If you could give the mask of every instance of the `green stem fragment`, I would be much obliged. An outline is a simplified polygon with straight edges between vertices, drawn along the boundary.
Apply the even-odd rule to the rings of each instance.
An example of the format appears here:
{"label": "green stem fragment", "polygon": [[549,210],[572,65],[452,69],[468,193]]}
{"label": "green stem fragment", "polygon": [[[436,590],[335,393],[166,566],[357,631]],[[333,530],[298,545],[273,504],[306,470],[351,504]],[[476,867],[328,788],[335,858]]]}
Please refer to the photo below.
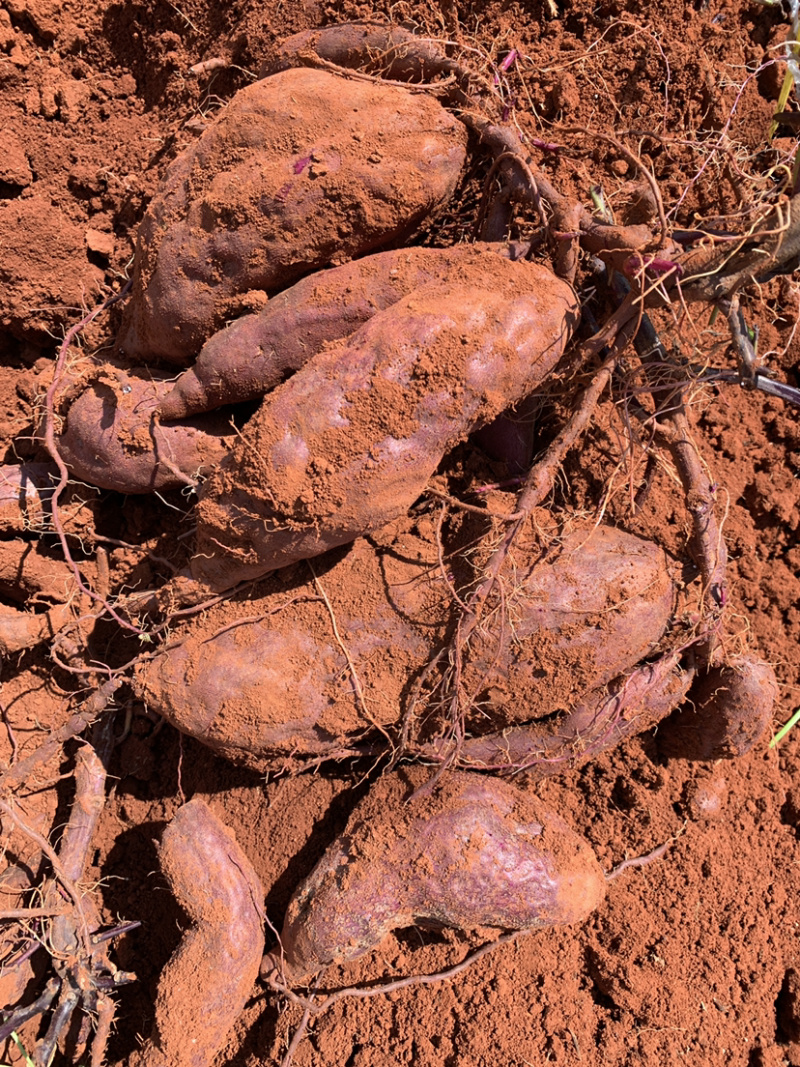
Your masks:
{"label": "green stem fragment", "polygon": [[790,731],[800,720],[800,707],[798,707],[787,723],[777,732],[770,742],[769,747],[771,749],[775,747]]}

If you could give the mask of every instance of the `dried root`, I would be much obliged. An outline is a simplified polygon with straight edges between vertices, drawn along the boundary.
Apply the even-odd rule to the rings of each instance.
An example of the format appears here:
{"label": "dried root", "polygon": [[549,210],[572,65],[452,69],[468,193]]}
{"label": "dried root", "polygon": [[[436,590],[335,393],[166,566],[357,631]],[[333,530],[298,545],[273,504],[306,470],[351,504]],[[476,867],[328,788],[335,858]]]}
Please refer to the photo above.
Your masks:
{"label": "dried root", "polygon": [[[31,955],[44,949],[49,954],[52,973],[39,997],[33,1003],[13,1009],[0,1025],[0,1043],[31,1018],[51,1011],[49,1025],[33,1053],[34,1067],[49,1067],[56,1049],[69,1037],[76,1060],[89,1049],[91,1067],[101,1067],[114,1011],[112,990],[135,979],[134,975],[118,970],[108,956],[110,939],[138,924],[130,924],[100,933],[99,913],[91,895],[80,886],[98,819],[104,806],[105,769],[95,750],[86,744],[77,752],[75,773],[76,795],[58,850],[28,825],[19,807],[11,800],[0,800],[0,811],[6,831],[15,828],[35,844],[47,861],[53,873],[36,888],[29,882],[25,896],[31,895],[42,904],[27,910],[27,918],[40,920],[17,935],[19,947],[14,957],[3,962],[3,973],[28,975]],[[23,917],[13,912],[0,913],[0,918],[11,923]],[[76,1029],[70,1025],[79,1007],[85,1014]],[[8,785],[8,772],[3,783]]]}

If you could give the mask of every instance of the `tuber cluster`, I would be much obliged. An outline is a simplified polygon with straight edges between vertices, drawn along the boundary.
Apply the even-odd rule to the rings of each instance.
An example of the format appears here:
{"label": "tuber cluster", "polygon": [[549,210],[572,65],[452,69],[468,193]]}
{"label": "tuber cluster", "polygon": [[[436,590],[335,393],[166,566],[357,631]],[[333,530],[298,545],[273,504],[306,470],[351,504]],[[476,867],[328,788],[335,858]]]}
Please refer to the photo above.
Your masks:
{"label": "tuber cluster", "polygon": [[[237,620],[212,609],[170,648],[141,664],[136,677],[137,690],[148,706],[173,724],[228,757],[261,768],[279,765],[285,758],[334,756],[380,731],[396,728],[408,683],[445,642],[453,607],[446,584],[435,570],[436,547],[403,524],[384,550],[361,538],[319,580],[338,592],[325,605],[310,571],[295,580],[291,597],[279,584]],[[484,735],[506,731],[508,726],[552,716],[629,671],[656,647],[672,619],[676,594],[663,551],[651,543],[612,528],[573,530],[538,561],[517,553],[500,579],[508,585],[505,608],[515,627],[500,624],[477,638],[464,667],[464,684],[480,693],[469,728]],[[426,717],[425,738],[446,728],[439,715]],[[337,621],[334,632],[329,604]]]}
{"label": "tuber cluster", "polygon": [[[266,76],[240,91],[168,168],[139,228],[132,289],[114,356],[59,368],[46,400],[40,434],[58,467],[8,466],[0,480],[0,532],[16,537],[42,521],[63,472],[105,490],[137,495],[178,488],[196,495],[194,552],[183,573],[151,599],[160,607],[185,594],[203,609],[187,622],[169,614],[164,645],[136,659],[131,685],[148,709],[232,761],[263,771],[365,757],[382,770],[346,826],[291,898],[277,948],[262,959],[262,976],[285,993],[329,967],[363,957],[395,929],[419,922],[519,931],[582,922],[603,900],[607,880],[588,845],[528,787],[657,724],[660,753],[669,758],[719,759],[750,751],[768,728],[777,691],[772,670],[749,655],[725,659],[719,650],[726,550],[713,520],[710,484],[688,439],[683,409],[638,413],[670,445],[688,502],[704,588],[701,619],[688,609],[677,564],[657,544],[589,516],[553,515],[543,508],[566,451],[578,440],[645,312],[645,295],[625,295],[615,325],[586,343],[581,355],[588,382],[560,434],[532,468],[533,438],[510,435],[503,416],[534,417],[533,396],[567,375],[564,358],[580,324],[583,298],[574,287],[579,246],[605,255],[604,271],[630,264],[653,236],[649,226],[605,226],[537,178],[510,125],[493,121],[461,64],[402,29],[364,25],[298,35],[279,48]],[[232,835],[196,798],[181,808],[164,833],[159,854],[165,877],[192,924],[159,983],[153,1031],[130,1067],[207,1067],[250,993],[263,952],[262,887]],[[52,566],[44,551],[19,540],[0,579],[5,594],[45,605],[42,615],[0,617],[0,651],[18,651],[68,625],[81,594],[110,605],[85,587],[77,566]],[[501,192],[480,209],[478,231],[501,240],[446,248],[404,247],[451,199],[465,170],[468,126],[494,155]],[[431,487],[458,446],[463,446],[456,484],[469,480],[479,430],[483,444],[526,478],[513,512],[499,514]],[[554,252],[555,272],[506,239],[514,204],[533,206]],[[370,65],[377,54],[393,83],[300,65],[310,55],[325,65]],[[201,982],[190,1019],[172,992]],[[679,276],[663,231],[654,262]],[[414,92],[399,82],[447,78],[434,92]],[[498,779],[525,771],[528,789]],[[113,607],[134,618],[143,600]]]}

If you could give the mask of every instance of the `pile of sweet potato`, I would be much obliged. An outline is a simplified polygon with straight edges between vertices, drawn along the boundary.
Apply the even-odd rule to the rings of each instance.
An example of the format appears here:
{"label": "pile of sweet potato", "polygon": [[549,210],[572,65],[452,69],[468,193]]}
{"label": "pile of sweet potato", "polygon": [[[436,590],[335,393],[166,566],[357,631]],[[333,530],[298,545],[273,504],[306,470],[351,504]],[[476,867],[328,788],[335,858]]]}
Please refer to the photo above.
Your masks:
{"label": "pile of sweet potato", "polygon": [[[167,642],[135,666],[131,685],[150,710],[230,759],[259,769],[314,764],[333,757],[414,763],[384,775],[292,900],[279,943],[265,959],[261,973],[282,989],[366,952],[392,929],[419,921],[512,930],[583,920],[604,898],[605,878],[589,848],[526,789],[467,771],[528,772],[528,781],[563,770],[664,719],[664,753],[711,758],[743,752],[757,742],[769,722],[776,684],[768,669],[746,656],[726,665],[699,653],[676,565],[659,546],[617,528],[538,509],[524,513],[500,563],[492,550],[504,517],[424,496],[447,454],[539,389],[560,366],[580,320],[580,301],[570,283],[505,242],[440,249],[402,247],[455,190],[466,158],[466,128],[432,95],[325,71],[289,68],[245,88],[169,168],[140,228],[132,291],[114,361],[82,365],[55,382],[45,435],[73,477],[126,495],[186,486],[197,494],[195,547],[190,567],[156,603],[188,593],[196,601],[252,581],[246,600],[214,606],[170,630]],[[164,982],[154,1034],[135,1063],[207,1064],[242,1005],[264,949],[258,881],[229,835],[202,809],[188,804],[166,835],[161,855],[172,886],[195,925],[171,965],[171,982],[206,968],[194,1043],[181,1045]],[[697,721],[696,706],[708,711],[708,729]],[[208,913],[202,901],[211,893],[220,903]]]}

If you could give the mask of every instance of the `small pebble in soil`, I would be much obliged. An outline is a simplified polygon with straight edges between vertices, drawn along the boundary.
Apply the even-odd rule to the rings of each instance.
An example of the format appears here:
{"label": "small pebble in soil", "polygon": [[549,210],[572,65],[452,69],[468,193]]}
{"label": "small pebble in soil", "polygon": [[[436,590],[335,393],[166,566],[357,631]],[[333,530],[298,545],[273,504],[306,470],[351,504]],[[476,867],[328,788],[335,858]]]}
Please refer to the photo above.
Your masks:
{"label": "small pebble in soil", "polygon": [[684,807],[687,815],[694,821],[716,820],[723,814],[727,800],[728,786],[726,779],[720,775],[710,776],[688,782],[684,791]]}

